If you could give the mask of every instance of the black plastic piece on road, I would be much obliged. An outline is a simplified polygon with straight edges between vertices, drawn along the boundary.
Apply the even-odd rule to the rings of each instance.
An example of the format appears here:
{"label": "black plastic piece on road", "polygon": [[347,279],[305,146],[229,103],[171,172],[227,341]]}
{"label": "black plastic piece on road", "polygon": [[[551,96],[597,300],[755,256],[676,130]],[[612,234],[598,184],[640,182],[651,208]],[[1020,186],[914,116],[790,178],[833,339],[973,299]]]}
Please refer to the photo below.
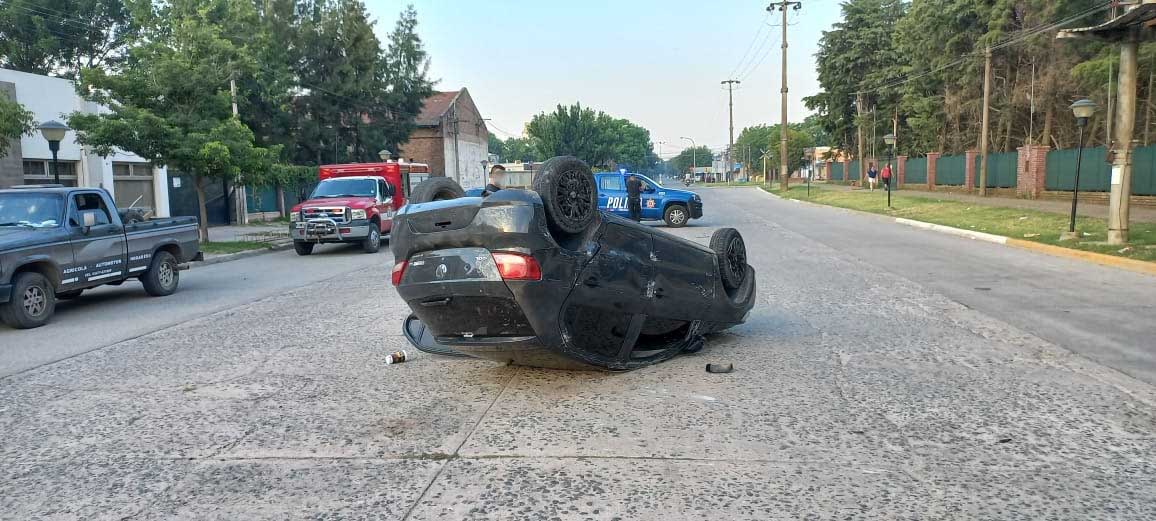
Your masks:
{"label": "black plastic piece on road", "polygon": [[733,372],[734,368],[732,363],[710,363],[706,365],[706,370],[708,373],[721,374],[729,373]]}

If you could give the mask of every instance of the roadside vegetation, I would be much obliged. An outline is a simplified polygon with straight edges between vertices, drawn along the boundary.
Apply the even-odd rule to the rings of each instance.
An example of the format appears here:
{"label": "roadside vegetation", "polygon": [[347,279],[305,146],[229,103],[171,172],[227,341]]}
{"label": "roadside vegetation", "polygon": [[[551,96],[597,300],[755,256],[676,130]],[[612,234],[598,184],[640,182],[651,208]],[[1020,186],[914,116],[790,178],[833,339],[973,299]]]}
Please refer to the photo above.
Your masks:
{"label": "roadside vegetation", "polygon": [[1146,261],[1156,262],[1156,223],[1131,223],[1130,228],[1130,244],[1126,247],[1105,244],[1107,224],[1105,219],[1077,216],[1076,229],[1083,235],[1079,241],[1059,241],[1060,234],[1068,229],[1068,216],[1059,214],[1031,210],[973,205],[965,202],[937,199],[931,194],[915,195],[902,191],[892,193],[892,208],[888,209],[886,191],[840,191],[825,189],[813,184],[809,198],[805,186],[794,185],[785,194],[775,187],[764,189],[782,197],[954,227],[1024,240]]}
{"label": "roadside vegetation", "polygon": [[268,242],[244,241],[217,241],[215,242],[200,242],[200,249],[206,254],[229,254],[242,252],[246,251],[268,249],[275,245]]}

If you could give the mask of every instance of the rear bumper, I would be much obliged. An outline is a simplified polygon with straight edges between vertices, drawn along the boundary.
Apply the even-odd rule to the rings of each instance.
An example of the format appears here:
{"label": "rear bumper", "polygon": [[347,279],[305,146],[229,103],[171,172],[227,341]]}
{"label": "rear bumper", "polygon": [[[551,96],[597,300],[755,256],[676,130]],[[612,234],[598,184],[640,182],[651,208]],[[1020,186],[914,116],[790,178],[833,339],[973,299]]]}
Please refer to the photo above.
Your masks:
{"label": "rear bumper", "polygon": [[11,299],[12,292],[13,286],[10,284],[0,284],[0,304],[8,303]]}

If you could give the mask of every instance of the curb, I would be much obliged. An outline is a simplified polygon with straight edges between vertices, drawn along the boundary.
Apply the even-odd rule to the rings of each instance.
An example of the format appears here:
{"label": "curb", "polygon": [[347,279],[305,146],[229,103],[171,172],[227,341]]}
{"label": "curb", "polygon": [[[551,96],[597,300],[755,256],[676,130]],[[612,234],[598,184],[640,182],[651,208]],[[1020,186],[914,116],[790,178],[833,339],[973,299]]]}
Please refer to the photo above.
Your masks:
{"label": "curb", "polygon": [[1073,259],[1150,275],[1156,275],[1156,263],[1109,255],[1002,236],[902,218],[889,218],[884,215],[793,199],[785,198],[761,189],[759,191],[778,199],[879,217],[893,219],[896,223],[970,239],[988,242],[1063,258]]}
{"label": "curb", "polygon": [[266,254],[286,250],[292,247],[292,241],[281,243],[274,243],[270,248],[250,250],[217,256],[197,263],[196,266],[207,266]]}

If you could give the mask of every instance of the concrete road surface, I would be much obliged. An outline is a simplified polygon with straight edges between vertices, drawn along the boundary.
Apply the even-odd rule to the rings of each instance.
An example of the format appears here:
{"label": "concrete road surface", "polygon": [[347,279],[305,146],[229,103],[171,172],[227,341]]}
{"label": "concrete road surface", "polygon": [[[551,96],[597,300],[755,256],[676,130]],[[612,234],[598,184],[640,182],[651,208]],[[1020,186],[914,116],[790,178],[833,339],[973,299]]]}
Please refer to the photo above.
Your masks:
{"label": "concrete road surface", "polygon": [[[389,254],[296,258],[289,251],[226,264],[198,284],[210,306],[166,323],[160,318],[196,295],[176,294],[160,306],[142,306],[107,327],[138,331],[100,340],[78,329],[69,338],[88,346],[83,353],[33,368],[10,369],[0,383],[0,519],[644,519],[1156,519],[1156,392],[1151,383],[1156,278],[921,231],[854,214],[774,199],[750,189],[702,190],[708,217],[674,233],[705,242],[716,226],[736,226],[744,235],[759,278],[760,301],[747,324],[710,339],[704,351],[630,373],[608,374],[528,369],[418,354],[406,364],[384,365],[385,352],[406,347],[397,327],[407,308],[387,286]],[[64,327],[138,295],[107,299],[99,309],[78,310],[29,335],[0,329],[0,351],[54,349]],[[253,280],[266,289],[254,298],[229,297]],[[706,362],[734,362],[733,374],[706,374]],[[314,270],[322,259],[336,263],[329,277]]]}

